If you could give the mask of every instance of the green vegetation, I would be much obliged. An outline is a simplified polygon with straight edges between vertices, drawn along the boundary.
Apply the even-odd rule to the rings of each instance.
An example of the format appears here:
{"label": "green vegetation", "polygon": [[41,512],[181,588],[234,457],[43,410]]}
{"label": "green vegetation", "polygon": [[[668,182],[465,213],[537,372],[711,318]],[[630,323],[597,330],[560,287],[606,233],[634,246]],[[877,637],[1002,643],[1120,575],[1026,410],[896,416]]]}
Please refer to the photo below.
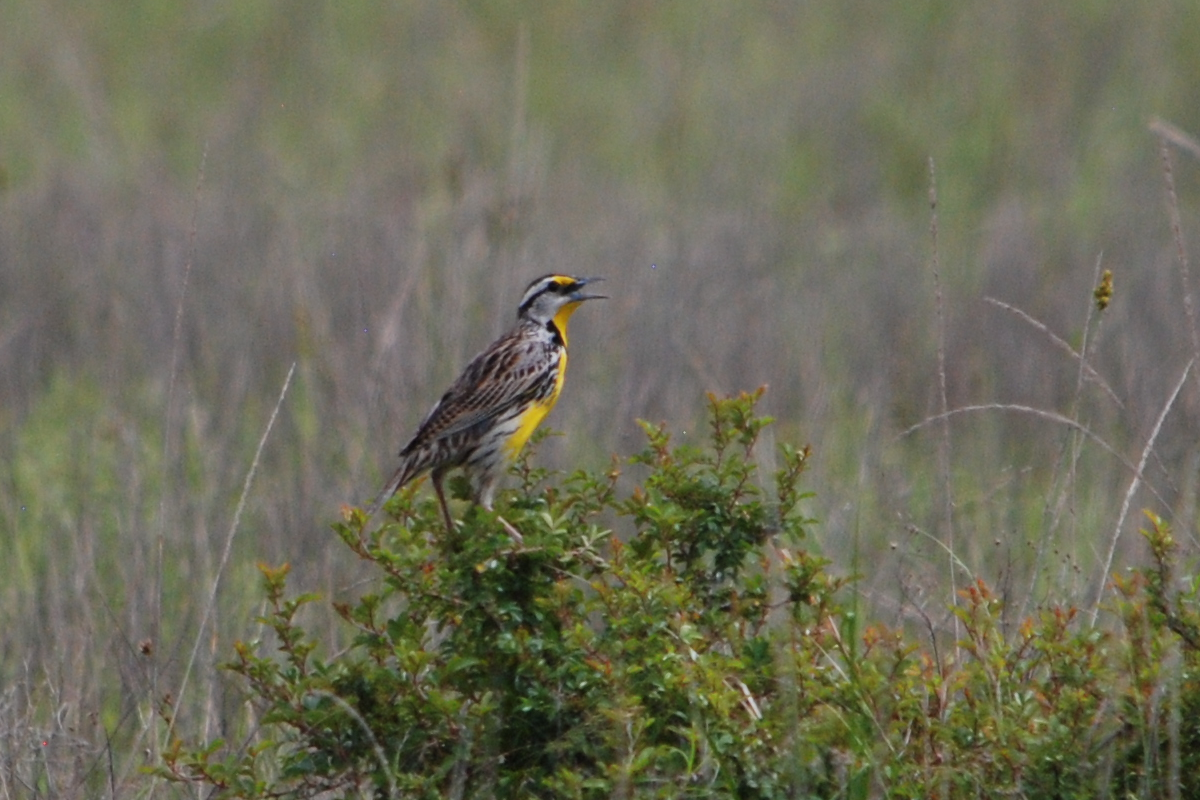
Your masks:
{"label": "green vegetation", "polygon": [[[645,424],[649,446],[631,462],[647,469],[629,497],[616,491],[618,471],[552,476],[524,468],[526,486],[500,511],[520,527],[525,541],[514,544],[492,516],[473,508],[461,529],[447,535],[433,504],[409,489],[389,505],[394,520],[373,530],[357,508],[334,527],[342,541],[377,573],[379,589],[328,609],[314,594],[288,596],[285,568],[263,568],[268,604],[260,640],[238,643],[230,669],[241,678],[251,708],[249,727],[195,748],[176,740],[158,773],[177,782],[208,784],[221,797],[323,796],[328,792],[384,797],[610,798],[983,797],[1063,798],[1192,796],[1200,785],[1200,686],[1200,581],[1185,595],[1169,588],[1175,548],[1163,521],[1152,517],[1147,534],[1158,566],[1119,580],[1120,633],[1092,628],[1073,607],[1050,607],[1003,631],[1001,601],[981,580],[963,590],[955,611],[963,636],[946,649],[863,620],[824,561],[809,552],[799,484],[809,452],[784,445],[775,475],[758,474],[752,453],[768,420],[754,414],[760,394],[710,401],[708,447],[672,446],[666,429]],[[354,633],[349,649],[326,656],[297,617],[314,604],[341,617]]]}
{"label": "green vegetation", "polygon": [[[373,565],[329,534],[327,521],[376,493],[402,440],[465,362],[510,322],[520,286],[550,269],[607,277],[611,302],[573,324],[571,374],[550,424],[567,434],[546,440],[506,510],[546,552],[497,556],[496,586],[581,558],[591,524],[625,542],[624,569],[660,564],[701,579],[662,596],[725,614],[721,593],[783,578],[758,563],[781,547],[828,562],[815,576],[855,576],[833,594],[809,645],[821,644],[826,694],[796,695],[806,670],[776,638],[785,605],[765,625],[771,662],[746,673],[733,631],[702,633],[695,693],[738,703],[719,723],[691,709],[645,734],[661,792],[702,792],[673,755],[699,731],[748,724],[736,679],[752,691],[774,752],[794,757],[777,785],[871,795],[928,780],[959,792],[951,767],[1034,796],[1055,773],[1106,796],[1151,795],[1192,774],[1194,576],[1200,563],[1200,380],[1195,264],[1200,248],[1200,5],[1192,0],[813,2],[434,0],[374,3],[20,0],[0,6],[0,799],[194,796],[200,788],[162,780],[163,754],[226,738],[218,759],[238,759],[242,735],[294,744],[298,728],[254,728],[265,708],[243,676],[220,668],[240,641],[272,647],[256,563],[291,565],[281,603],[313,593],[291,622],[331,671],[358,669],[367,651],[327,601],[352,613],[366,591],[389,596],[377,619],[401,619],[406,605],[382,554],[423,560],[448,587],[470,562],[438,536],[399,552],[400,528],[369,544]],[[665,489],[682,478],[659,464],[627,467],[584,526],[567,523],[582,485],[539,469],[605,474],[612,454],[636,452],[645,436],[636,419],[667,420],[675,444],[712,454],[702,397],[769,383],[761,408],[776,418],[752,451],[764,495],[742,497],[747,516],[693,517]],[[811,442],[802,542],[759,541],[775,512],[776,440]],[[507,552],[487,519],[469,515],[462,548]],[[547,606],[582,615],[598,591],[573,583]],[[426,490],[398,509],[402,529],[425,530]],[[1016,706],[983,686],[1025,680],[1039,692]],[[718,755],[695,739],[697,773],[712,780]],[[675,524],[698,527],[686,548],[654,533]],[[591,544],[610,568],[618,562],[611,535]],[[616,724],[585,703],[575,710],[606,732]],[[464,757],[502,767],[476,737]],[[289,752],[263,751],[264,781]],[[624,710],[638,697],[623,689],[607,701]],[[734,683],[700,682],[703,663]],[[639,512],[634,491],[662,496]],[[801,748],[801,731],[833,755]]]}

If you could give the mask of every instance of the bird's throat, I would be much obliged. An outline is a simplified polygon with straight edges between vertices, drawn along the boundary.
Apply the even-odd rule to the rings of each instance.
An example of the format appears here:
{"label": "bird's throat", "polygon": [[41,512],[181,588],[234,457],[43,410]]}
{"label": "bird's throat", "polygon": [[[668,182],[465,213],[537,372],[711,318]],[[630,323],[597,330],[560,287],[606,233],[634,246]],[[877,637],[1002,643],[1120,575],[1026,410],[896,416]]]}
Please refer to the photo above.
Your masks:
{"label": "bird's throat", "polygon": [[557,329],[561,336],[564,348],[568,342],[567,328],[569,319],[574,312],[581,304],[580,302],[574,302],[566,304],[558,311],[552,321],[553,325]]}

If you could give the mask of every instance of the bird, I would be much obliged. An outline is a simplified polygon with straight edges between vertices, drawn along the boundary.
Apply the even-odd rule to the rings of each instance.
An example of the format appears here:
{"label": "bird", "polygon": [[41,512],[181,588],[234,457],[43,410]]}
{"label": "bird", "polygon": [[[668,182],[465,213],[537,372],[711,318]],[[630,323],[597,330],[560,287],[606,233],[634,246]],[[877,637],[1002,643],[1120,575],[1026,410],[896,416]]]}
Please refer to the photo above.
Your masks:
{"label": "bird", "polygon": [[[427,414],[412,437],[399,451],[400,464],[367,513],[373,516],[401,487],[428,471],[439,502],[448,533],[455,529],[442,484],[448,472],[461,466],[472,483],[473,501],[492,512],[495,490],[502,472],[517,456],[534,431],[553,408],[563,388],[567,364],[568,320],[583,302],[607,297],[585,291],[585,287],[604,278],[583,278],[562,274],[548,274],[529,282],[518,306],[516,325],[475,357]],[[522,540],[518,531],[503,519],[499,520],[516,542]]]}

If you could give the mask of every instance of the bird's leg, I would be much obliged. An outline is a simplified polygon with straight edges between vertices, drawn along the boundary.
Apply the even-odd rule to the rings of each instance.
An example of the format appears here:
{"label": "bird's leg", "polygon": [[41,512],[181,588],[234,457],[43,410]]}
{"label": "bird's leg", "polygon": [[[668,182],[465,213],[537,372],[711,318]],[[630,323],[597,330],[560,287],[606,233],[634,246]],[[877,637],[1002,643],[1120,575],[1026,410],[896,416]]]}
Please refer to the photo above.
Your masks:
{"label": "bird's leg", "polygon": [[434,469],[431,475],[431,479],[443,513],[446,529],[448,534],[453,534],[455,529],[445,496],[443,486],[443,480],[445,476],[445,471],[440,469]]}
{"label": "bird's leg", "polygon": [[[496,484],[496,478],[489,477],[484,479],[478,488],[477,495],[478,502],[486,511],[493,512],[493,501]],[[497,516],[497,518],[515,544],[520,545],[524,544],[523,536],[514,526],[502,517]]]}

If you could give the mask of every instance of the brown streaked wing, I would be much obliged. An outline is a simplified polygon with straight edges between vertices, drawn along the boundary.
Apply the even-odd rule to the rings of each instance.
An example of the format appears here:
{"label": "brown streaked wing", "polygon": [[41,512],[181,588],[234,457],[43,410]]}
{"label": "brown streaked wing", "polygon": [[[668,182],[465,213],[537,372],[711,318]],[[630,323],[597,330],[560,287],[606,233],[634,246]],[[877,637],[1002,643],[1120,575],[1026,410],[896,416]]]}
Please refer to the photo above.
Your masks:
{"label": "brown streaked wing", "polygon": [[[525,341],[519,329],[503,337],[474,359],[428,414],[411,440],[400,452],[401,456],[500,414],[528,393],[537,383],[543,371],[534,365],[536,352],[542,345]],[[526,366],[519,366],[522,359],[528,362]]]}

